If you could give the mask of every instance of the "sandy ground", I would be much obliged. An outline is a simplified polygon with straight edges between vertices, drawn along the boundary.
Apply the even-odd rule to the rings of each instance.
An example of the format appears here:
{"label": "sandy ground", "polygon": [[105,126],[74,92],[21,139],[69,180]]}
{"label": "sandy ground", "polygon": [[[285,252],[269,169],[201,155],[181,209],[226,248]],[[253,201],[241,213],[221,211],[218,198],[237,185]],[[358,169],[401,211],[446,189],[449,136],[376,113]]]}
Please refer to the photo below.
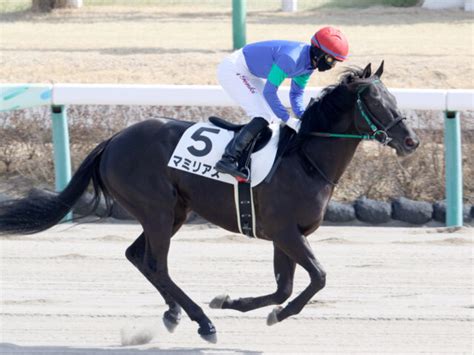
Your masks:
{"label": "sandy ground", "polygon": [[[196,6],[132,7],[86,7],[78,11],[70,10],[58,11],[48,15],[33,15],[29,13],[0,14],[0,77],[2,82],[49,82],[177,84],[217,84],[216,66],[232,49],[231,14],[227,7]],[[323,9],[303,10],[295,14],[275,11],[249,11],[247,18],[247,43],[270,39],[286,39],[308,42],[315,30],[326,25],[338,26],[350,39],[351,57],[347,64],[364,66],[371,61],[377,66],[381,60],[387,61],[384,82],[388,87],[417,88],[474,88],[473,41],[474,21],[471,13],[458,10],[435,11],[419,8],[390,8],[376,7],[367,9]],[[335,71],[313,75],[309,86],[326,86],[336,81],[339,72]]]}
{"label": "sandy ground", "polygon": [[[323,227],[309,239],[328,274],[327,287],[310,302],[302,313],[272,327],[266,326],[266,316],[271,311],[270,307],[243,314],[234,311],[209,309],[207,305],[214,296],[228,292],[232,297],[260,295],[274,290],[271,243],[263,241],[246,239],[218,228],[197,225],[184,227],[173,241],[170,256],[171,274],[190,296],[202,306],[217,328],[219,342],[215,345],[206,343],[197,334],[197,326],[185,316],[174,334],[168,334],[161,322],[164,302],[153,288],[124,257],[124,251],[140,232],[139,226],[131,224],[84,224],[71,227],[63,225],[35,236],[9,237],[1,239],[1,326],[0,353],[106,354],[201,353],[251,354],[280,352],[311,353],[471,353],[473,349],[473,271],[472,267],[473,237],[472,229],[463,229],[453,233],[445,229],[427,228]],[[127,347],[121,347],[121,331],[128,337],[138,334],[154,336],[149,344]],[[295,292],[302,291],[308,280],[306,274],[299,268],[296,275]]]}

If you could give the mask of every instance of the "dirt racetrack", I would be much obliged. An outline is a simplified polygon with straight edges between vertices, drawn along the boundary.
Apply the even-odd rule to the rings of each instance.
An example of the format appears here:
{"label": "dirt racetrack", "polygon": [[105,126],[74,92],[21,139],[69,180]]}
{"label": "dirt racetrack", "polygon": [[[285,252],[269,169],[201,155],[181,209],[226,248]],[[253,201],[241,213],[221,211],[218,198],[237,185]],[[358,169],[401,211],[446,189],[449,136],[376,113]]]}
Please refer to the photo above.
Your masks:
{"label": "dirt racetrack", "polygon": [[[473,238],[472,229],[462,229],[455,232],[442,228],[323,227],[309,239],[328,274],[327,285],[300,314],[269,328],[265,323],[270,307],[243,314],[234,311],[208,309],[208,303],[216,294],[227,293],[233,297],[254,296],[274,291],[275,285],[272,268],[272,245],[268,242],[250,239],[204,225],[188,225],[173,239],[170,255],[170,271],[176,282],[199,304],[214,322],[218,332],[218,344],[207,344],[197,335],[197,325],[184,316],[174,334],[168,334],[161,321],[165,303],[155,290],[124,257],[125,248],[142,232],[137,224],[83,224],[72,226],[63,225],[34,236],[8,237],[1,239],[1,324],[0,353],[107,354],[204,353],[251,354],[284,352],[299,353],[471,353],[473,348],[473,273],[472,264]],[[126,347],[121,347],[121,332],[128,338],[136,336],[153,337],[149,344]],[[297,268],[294,295],[305,287],[308,280],[301,268]]]}

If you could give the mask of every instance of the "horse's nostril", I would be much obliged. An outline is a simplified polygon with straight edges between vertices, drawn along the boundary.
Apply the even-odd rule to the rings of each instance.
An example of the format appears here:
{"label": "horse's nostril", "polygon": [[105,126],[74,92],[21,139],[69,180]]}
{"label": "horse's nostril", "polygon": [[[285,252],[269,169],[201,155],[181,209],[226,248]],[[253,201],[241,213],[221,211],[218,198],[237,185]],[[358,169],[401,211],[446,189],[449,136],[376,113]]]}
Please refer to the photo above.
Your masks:
{"label": "horse's nostril", "polygon": [[405,145],[409,148],[415,148],[418,146],[419,142],[416,140],[410,137],[407,137],[405,140]]}

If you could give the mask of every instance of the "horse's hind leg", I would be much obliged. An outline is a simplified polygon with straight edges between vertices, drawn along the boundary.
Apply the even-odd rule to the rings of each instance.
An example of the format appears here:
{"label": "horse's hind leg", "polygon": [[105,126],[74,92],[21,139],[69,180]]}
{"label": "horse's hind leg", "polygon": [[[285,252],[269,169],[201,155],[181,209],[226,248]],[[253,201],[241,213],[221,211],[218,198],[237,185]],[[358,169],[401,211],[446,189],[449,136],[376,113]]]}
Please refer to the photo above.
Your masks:
{"label": "horse's hind leg", "polygon": [[[163,321],[168,331],[173,332],[181,320],[181,308],[177,302],[165,291],[151,279],[147,266],[144,262],[145,258],[145,254],[150,252],[146,250],[146,239],[143,232],[137,239],[126,251],[126,256],[129,261],[152,283],[162,296],[169,308],[163,315]],[[174,221],[172,231],[173,236],[185,222],[187,215],[187,208],[184,204],[178,203],[174,212]]]}
{"label": "horse's hind leg", "polygon": [[[138,238],[126,251],[126,256],[129,261],[153,284],[152,280],[144,262],[146,250],[146,240],[143,232]],[[181,316],[181,308],[168,293],[156,285],[154,285],[162,296],[169,308],[163,315],[163,321],[168,331],[173,332],[179,323]]]}
{"label": "horse's hind leg", "polygon": [[175,284],[169,275],[168,270],[167,259],[172,233],[172,223],[166,223],[168,218],[165,216],[155,216],[151,222],[144,224],[144,232],[146,244],[144,260],[150,280],[155,287],[160,289],[172,298],[175,302],[181,306],[191,319],[199,324],[198,333],[206,340],[212,342],[217,342],[215,327],[199,306],[194,302]]}
{"label": "horse's hind leg", "polygon": [[277,291],[271,294],[257,297],[240,298],[236,300],[232,300],[228,295],[224,295],[218,296],[211,301],[210,306],[212,308],[234,309],[239,311],[244,312],[271,305],[280,304],[286,301],[290,296],[292,292],[295,267],[295,262],[288,257],[287,255],[274,245],[274,272],[277,285]]}

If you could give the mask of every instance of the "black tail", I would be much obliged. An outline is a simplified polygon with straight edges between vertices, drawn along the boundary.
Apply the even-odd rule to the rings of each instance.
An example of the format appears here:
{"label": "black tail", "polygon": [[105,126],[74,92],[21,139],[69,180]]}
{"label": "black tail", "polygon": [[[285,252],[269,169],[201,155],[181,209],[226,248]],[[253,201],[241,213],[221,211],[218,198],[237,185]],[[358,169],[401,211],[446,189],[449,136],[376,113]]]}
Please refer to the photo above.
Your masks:
{"label": "black tail", "polygon": [[0,204],[0,234],[30,234],[39,232],[47,229],[55,225],[61,221],[72,208],[88,187],[89,183],[92,179],[94,190],[94,196],[90,203],[91,205],[90,214],[96,209],[100,201],[101,192],[106,200],[107,206],[110,206],[110,199],[100,177],[99,170],[99,165],[103,151],[110,140],[107,140],[98,145],[86,158],[82,163],[64,190],[58,194],[51,193],[31,194],[26,198],[7,201]]}

